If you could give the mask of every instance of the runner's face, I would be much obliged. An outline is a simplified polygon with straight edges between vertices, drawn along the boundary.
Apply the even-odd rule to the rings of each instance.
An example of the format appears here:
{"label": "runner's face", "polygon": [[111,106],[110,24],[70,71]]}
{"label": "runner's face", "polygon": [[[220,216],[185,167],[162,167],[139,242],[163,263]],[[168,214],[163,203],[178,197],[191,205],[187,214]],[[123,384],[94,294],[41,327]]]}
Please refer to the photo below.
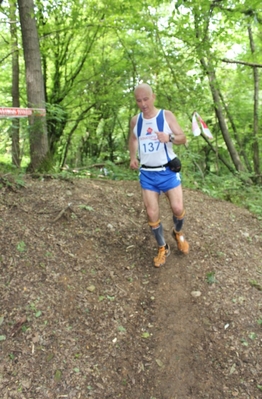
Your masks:
{"label": "runner's face", "polygon": [[154,108],[154,105],[155,95],[151,92],[150,91],[143,88],[139,89],[135,92],[135,97],[137,105],[141,111],[145,114],[149,114]]}

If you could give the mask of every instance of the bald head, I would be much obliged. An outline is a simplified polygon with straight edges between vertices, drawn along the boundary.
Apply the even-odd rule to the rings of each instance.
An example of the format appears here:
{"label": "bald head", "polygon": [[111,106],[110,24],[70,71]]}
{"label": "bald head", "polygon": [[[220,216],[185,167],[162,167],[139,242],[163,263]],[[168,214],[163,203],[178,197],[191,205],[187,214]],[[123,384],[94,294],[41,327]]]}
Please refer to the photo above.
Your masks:
{"label": "bald head", "polygon": [[145,118],[150,117],[156,113],[156,108],[154,107],[155,95],[150,85],[143,83],[144,84],[140,84],[135,88],[134,93],[135,98],[138,108],[142,111]]}
{"label": "bald head", "polygon": [[134,91],[134,93],[135,97],[138,92],[142,92],[146,93],[151,96],[153,94],[153,90],[152,90],[151,86],[145,83],[137,85]]}

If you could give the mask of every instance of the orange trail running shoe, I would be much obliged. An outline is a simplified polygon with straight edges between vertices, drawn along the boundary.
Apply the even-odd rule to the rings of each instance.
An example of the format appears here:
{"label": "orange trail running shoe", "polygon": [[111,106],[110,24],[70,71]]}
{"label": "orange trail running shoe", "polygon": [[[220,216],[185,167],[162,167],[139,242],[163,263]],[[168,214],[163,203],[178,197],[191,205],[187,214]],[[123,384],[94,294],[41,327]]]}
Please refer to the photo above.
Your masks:
{"label": "orange trail running shoe", "polygon": [[164,265],[166,261],[166,256],[167,258],[170,254],[170,247],[167,243],[166,246],[159,247],[158,250],[158,254],[154,259],[154,265],[155,267],[159,267]]}
{"label": "orange trail running shoe", "polygon": [[182,253],[187,254],[188,254],[189,250],[189,245],[187,241],[186,241],[184,236],[182,232],[177,232],[173,229],[172,235],[175,240],[176,240],[178,248]]}

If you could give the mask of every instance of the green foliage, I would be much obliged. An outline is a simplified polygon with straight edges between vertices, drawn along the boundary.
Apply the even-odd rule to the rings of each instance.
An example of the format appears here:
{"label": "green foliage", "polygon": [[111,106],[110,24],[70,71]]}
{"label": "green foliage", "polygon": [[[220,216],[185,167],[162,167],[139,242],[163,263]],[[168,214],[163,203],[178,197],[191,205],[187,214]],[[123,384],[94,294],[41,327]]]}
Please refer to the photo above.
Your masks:
{"label": "green foliage", "polygon": [[250,280],[249,282],[251,286],[259,290],[260,291],[262,291],[262,285],[258,282],[255,280]]}
{"label": "green foliage", "polygon": [[245,174],[241,180],[241,175],[222,174],[221,176],[213,173],[210,173],[205,176],[201,174],[197,171],[191,175],[186,169],[185,174],[182,174],[184,186],[193,189],[197,189],[214,198],[228,201],[238,206],[243,207],[249,210],[260,218],[262,218],[261,189],[259,185],[251,184],[247,184]]}
{"label": "green foliage", "polygon": [[[254,142],[261,143],[261,131],[254,133],[254,69],[247,64],[255,61],[262,64],[261,41],[260,6],[258,1],[244,2],[222,8],[219,2],[200,0],[168,2],[158,0],[139,2],[116,1],[52,0],[41,2],[36,0],[36,12],[40,42],[46,93],[47,119],[50,153],[40,172],[50,171],[55,178],[89,178],[131,180],[139,178],[137,172],[129,170],[127,144],[130,117],[137,112],[132,90],[139,81],[146,81],[152,85],[156,93],[156,106],[172,110],[186,133],[189,146],[175,148],[182,161],[183,186],[201,190],[207,194],[245,207],[261,217],[262,213],[259,180],[255,186],[243,182],[254,179]],[[12,60],[10,48],[8,16],[2,13],[0,44],[0,56],[2,79],[0,91],[0,106],[12,106],[11,90]],[[213,97],[205,63],[214,71],[214,87],[218,90],[221,110],[227,126],[230,139],[247,172],[234,175],[235,168],[232,161],[214,109],[217,105]],[[12,139],[10,135],[11,119],[2,118],[0,122],[0,166],[4,173],[15,173],[11,164]],[[191,133],[191,117],[194,110],[200,113],[213,133],[214,139],[208,144],[200,137],[194,138]],[[29,164],[29,133],[27,119],[20,119],[20,142],[22,161],[21,175]],[[22,108],[26,106],[26,96],[22,50],[19,54],[20,68],[20,100]],[[255,52],[251,51],[248,29],[252,30]],[[22,47],[21,35],[19,31],[18,46]],[[262,126],[261,112],[257,125]],[[99,163],[104,166],[100,167],[92,166]],[[243,63],[234,63],[240,59]],[[258,154],[261,159],[261,147]],[[61,166],[67,169],[61,172]]]}
{"label": "green foliage", "polygon": [[94,211],[94,210],[91,206],[83,205],[79,205],[79,208],[82,209],[89,211]]}
{"label": "green foliage", "polygon": [[0,173],[0,188],[6,187],[7,188],[15,190],[15,189],[25,187],[25,183],[22,174],[17,174],[17,170],[14,170],[13,166],[8,164],[6,166],[5,163],[2,172],[7,172],[2,175]]}
{"label": "green foliage", "polygon": [[106,161],[105,163],[101,164],[91,164],[81,168],[69,169],[63,171],[52,175],[55,178],[61,179],[76,178],[104,179],[109,180],[138,180],[138,171],[131,170],[128,165],[124,163],[119,165],[115,164],[110,161]]}
{"label": "green foliage", "polygon": [[20,241],[17,245],[17,250],[20,252],[25,252],[26,250],[26,245],[24,241]]}
{"label": "green foliage", "polygon": [[206,280],[208,284],[213,284],[217,282],[216,278],[215,277],[215,272],[211,271],[213,272],[208,272],[206,275]]}

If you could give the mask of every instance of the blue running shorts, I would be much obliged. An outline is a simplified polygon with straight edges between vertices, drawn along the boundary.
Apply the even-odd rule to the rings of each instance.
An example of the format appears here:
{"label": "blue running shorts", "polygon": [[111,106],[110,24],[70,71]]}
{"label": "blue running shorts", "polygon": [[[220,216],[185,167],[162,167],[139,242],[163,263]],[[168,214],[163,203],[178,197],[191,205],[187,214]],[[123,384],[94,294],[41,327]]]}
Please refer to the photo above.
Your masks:
{"label": "blue running shorts", "polygon": [[162,192],[164,193],[171,189],[175,188],[181,184],[181,180],[180,173],[176,173],[172,171],[166,166],[166,170],[156,171],[140,170],[140,176],[139,174],[141,188],[144,189],[156,192],[160,194]]}

